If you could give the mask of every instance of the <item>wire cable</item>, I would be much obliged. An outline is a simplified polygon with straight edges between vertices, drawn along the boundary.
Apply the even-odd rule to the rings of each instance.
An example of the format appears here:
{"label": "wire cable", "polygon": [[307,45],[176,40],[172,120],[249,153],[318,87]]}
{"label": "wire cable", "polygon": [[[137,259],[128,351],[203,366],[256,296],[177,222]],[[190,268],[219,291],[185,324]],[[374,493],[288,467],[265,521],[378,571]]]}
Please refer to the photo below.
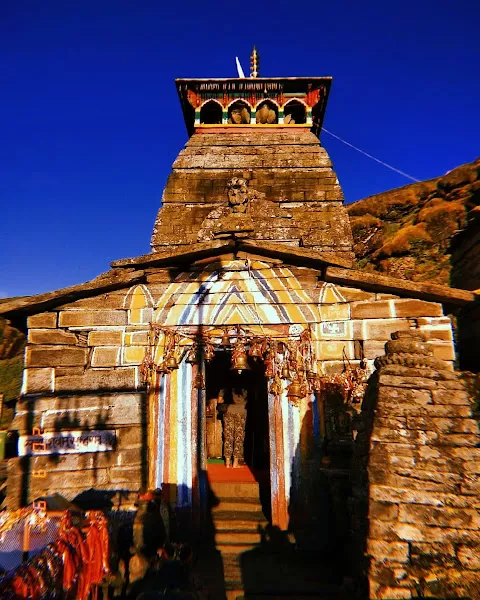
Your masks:
{"label": "wire cable", "polygon": [[414,177],[409,175],[402,171],[394,167],[379,159],[364,151],[345,140],[328,130],[322,127],[322,131],[323,131],[338,140],[362,154],[382,165],[395,172],[415,182],[420,182],[420,180]]}

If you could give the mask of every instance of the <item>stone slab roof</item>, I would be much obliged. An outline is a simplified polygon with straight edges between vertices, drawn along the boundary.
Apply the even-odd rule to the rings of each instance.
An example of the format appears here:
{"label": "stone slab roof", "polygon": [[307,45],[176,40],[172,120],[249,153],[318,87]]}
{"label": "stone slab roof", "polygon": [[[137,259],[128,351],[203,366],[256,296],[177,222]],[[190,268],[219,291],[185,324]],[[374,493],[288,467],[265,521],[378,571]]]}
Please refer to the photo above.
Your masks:
{"label": "stone slab roof", "polygon": [[319,277],[325,281],[382,293],[390,293],[404,297],[433,301],[453,306],[461,306],[475,301],[475,296],[472,292],[429,283],[418,283],[344,267],[335,255],[326,253],[322,255],[305,249],[278,245],[248,240],[215,240],[180,248],[174,248],[133,258],[114,261],[111,270],[88,282],[33,296],[17,298],[0,303],[0,314],[7,318],[22,315],[29,315],[47,311],[54,307],[83,298],[94,296],[112,290],[125,288],[146,281],[148,272],[157,268],[186,268],[199,260],[218,257],[226,254],[246,256],[253,255],[293,265],[317,269],[319,273]]}

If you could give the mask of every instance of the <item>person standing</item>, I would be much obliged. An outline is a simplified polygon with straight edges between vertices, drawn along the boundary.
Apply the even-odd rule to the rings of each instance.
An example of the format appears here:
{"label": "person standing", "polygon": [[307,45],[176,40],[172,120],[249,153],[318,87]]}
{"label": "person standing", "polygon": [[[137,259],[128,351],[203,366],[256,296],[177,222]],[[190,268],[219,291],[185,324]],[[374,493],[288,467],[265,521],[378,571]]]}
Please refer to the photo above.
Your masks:
{"label": "person standing", "polygon": [[247,389],[232,389],[232,403],[227,406],[224,415],[224,451],[225,463],[227,468],[231,467],[233,457],[233,468],[239,467],[239,463],[244,457],[244,444],[246,417]]}

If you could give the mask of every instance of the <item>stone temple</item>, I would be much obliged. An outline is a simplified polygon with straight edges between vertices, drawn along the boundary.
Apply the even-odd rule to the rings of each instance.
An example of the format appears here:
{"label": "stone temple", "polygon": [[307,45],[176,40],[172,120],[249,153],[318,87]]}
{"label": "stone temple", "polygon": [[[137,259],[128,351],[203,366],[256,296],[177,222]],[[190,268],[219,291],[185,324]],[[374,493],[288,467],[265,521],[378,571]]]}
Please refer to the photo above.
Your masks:
{"label": "stone temple", "polygon": [[[10,429],[18,438],[18,456],[9,459],[7,506],[12,509],[57,492],[72,501],[87,493],[108,495],[113,510],[132,511],[139,490],[161,488],[186,531],[201,531],[212,519],[232,590],[242,586],[234,560],[260,542],[259,525],[288,534],[288,539],[334,561],[344,582],[366,581],[365,598],[472,597],[480,566],[479,466],[480,441],[466,378],[454,370],[455,357],[450,314],[474,301],[472,292],[380,276],[354,268],[351,231],[342,192],[330,158],[319,140],[331,83],[331,77],[264,78],[255,69],[251,78],[176,80],[189,139],[172,166],[152,233],[150,254],[112,262],[111,269],[90,282],[49,293],[2,303],[0,313],[28,331],[23,388]],[[245,403],[236,412],[245,416],[236,469],[225,465],[226,415],[233,411],[235,390],[243,390]]]}

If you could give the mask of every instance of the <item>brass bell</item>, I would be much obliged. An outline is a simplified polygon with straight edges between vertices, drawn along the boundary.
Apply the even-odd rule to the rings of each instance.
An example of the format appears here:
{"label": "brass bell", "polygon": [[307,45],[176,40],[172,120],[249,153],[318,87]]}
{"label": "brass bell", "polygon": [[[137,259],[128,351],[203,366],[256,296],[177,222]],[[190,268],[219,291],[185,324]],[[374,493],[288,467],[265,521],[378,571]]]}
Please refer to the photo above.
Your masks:
{"label": "brass bell", "polygon": [[224,331],[224,332],[221,339],[221,344],[224,346],[229,346],[230,344],[230,338],[227,331]]}
{"label": "brass bell", "polygon": [[167,369],[172,370],[173,370],[177,369],[179,365],[178,364],[177,360],[174,354],[172,353],[167,356],[166,365]]}
{"label": "brass bell", "polygon": [[265,361],[265,377],[270,378],[274,377],[275,375],[275,365],[274,360],[271,353],[269,353],[266,358]]}
{"label": "brass bell", "polygon": [[197,348],[194,344],[189,351],[187,356],[186,361],[189,364],[196,364],[198,363],[198,359]]}
{"label": "brass bell", "polygon": [[168,369],[166,365],[166,361],[164,359],[160,364],[155,367],[156,372],[162,374],[164,374],[168,372]]}
{"label": "brass bell", "polygon": [[295,400],[304,396],[302,388],[303,387],[298,380],[294,380],[287,388],[287,396],[288,396],[290,400]]}
{"label": "brass bell", "polygon": [[232,363],[231,370],[236,370],[240,375],[243,370],[250,370],[248,363],[247,357],[245,352],[240,352],[234,353],[232,359]]}
{"label": "brass bell", "polygon": [[207,362],[212,360],[215,356],[215,351],[213,345],[208,343],[205,348],[204,358]]}
{"label": "brass bell", "polygon": [[261,344],[258,342],[253,342],[250,348],[249,352],[249,356],[256,359],[261,358],[263,353],[262,352]]}
{"label": "brass bell", "polygon": [[284,379],[290,379],[291,376],[289,368],[287,363],[284,363],[284,364],[281,371],[281,377]]}

